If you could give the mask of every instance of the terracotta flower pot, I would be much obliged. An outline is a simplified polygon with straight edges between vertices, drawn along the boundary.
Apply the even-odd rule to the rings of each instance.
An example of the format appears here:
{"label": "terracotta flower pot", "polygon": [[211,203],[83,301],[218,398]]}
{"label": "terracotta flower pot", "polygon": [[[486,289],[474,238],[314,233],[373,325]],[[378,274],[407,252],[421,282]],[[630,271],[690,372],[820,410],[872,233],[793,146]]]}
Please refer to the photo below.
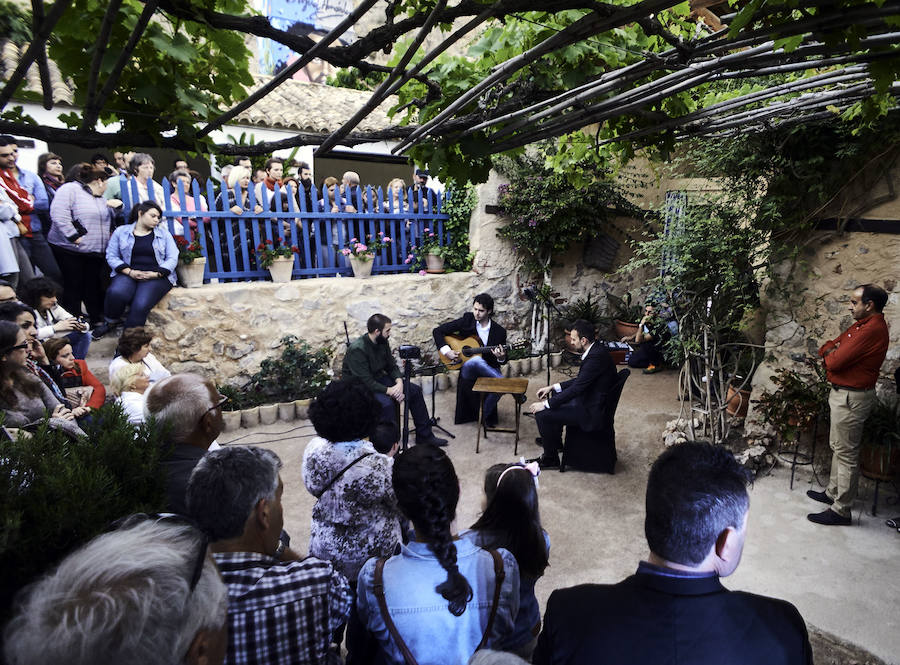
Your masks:
{"label": "terracotta flower pot", "polygon": [[428,273],[437,274],[445,272],[444,265],[444,257],[433,254],[427,254],[425,258],[426,262],[426,272]]}
{"label": "terracotta flower pot", "polygon": [[183,263],[180,259],[176,267],[176,273],[181,284],[186,288],[198,288],[202,286],[206,265],[206,257],[200,257],[195,259],[190,263]]}
{"label": "terracotta flower pot", "polygon": [[726,402],[726,412],[731,415],[740,418],[745,418],[747,414],[751,391],[746,389],[736,390],[729,384],[727,391]]}
{"label": "terracotta flower pot", "polygon": [[633,337],[638,332],[639,326],[637,323],[632,323],[626,322],[616,319],[614,323],[617,338],[621,339],[622,337],[629,336]]}
{"label": "terracotta flower pot", "polygon": [[867,443],[862,445],[860,449],[860,471],[866,477],[877,480],[890,481],[900,472],[900,446],[896,445],[886,446],[878,446]]}

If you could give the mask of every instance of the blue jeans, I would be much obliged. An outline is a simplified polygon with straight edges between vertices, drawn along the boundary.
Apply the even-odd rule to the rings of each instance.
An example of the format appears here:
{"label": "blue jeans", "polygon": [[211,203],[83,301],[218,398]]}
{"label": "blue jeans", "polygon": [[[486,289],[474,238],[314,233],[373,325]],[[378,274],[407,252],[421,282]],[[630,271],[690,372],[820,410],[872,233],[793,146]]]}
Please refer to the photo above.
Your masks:
{"label": "blue jeans", "polygon": [[[462,367],[460,371],[460,378],[466,380],[474,381],[479,377],[483,377],[498,378],[502,377],[502,373],[492,367],[480,356],[476,356],[467,361]],[[489,423],[497,417],[496,412],[497,406],[500,396],[499,394],[491,393],[486,396],[484,404],[484,420]]]}
{"label": "blue jeans", "polygon": [[32,266],[39,268],[44,275],[52,280],[57,284],[63,286],[63,278],[61,270],[47,241],[43,232],[38,230],[32,230],[32,238],[20,237],[20,242],[31,260]]}
{"label": "blue jeans", "polygon": [[71,344],[74,357],[78,359],[85,359],[89,349],[92,340],[90,332],[73,331],[66,334],[66,336]]}
{"label": "blue jeans", "polygon": [[107,320],[115,320],[121,318],[126,306],[130,304],[129,314],[124,324],[125,328],[143,326],[150,311],[173,286],[166,277],[149,280],[135,280],[125,274],[118,274],[113,277],[106,293],[104,315]]}

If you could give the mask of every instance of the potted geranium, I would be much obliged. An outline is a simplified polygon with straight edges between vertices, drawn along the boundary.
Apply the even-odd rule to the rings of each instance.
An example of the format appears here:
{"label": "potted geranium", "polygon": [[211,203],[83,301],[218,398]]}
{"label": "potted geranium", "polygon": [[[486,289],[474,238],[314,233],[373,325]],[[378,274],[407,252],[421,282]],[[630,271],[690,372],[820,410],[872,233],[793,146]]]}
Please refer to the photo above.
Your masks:
{"label": "potted geranium", "polygon": [[424,263],[426,272],[436,274],[445,272],[444,266],[445,258],[449,248],[441,243],[441,237],[427,226],[423,230],[423,236],[417,248],[413,245],[412,250],[417,254],[418,264]]}
{"label": "potted geranium", "polygon": [[893,396],[878,397],[864,424],[860,453],[860,465],[861,473],[869,478],[882,481],[891,480],[900,470],[900,400]]}
{"label": "potted geranium", "polygon": [[175,270],[183,286],[187,288],[196,288],[202,286],[205,270],[206,258],[202,254],[202,248],[198,240],[188,241],[184,236],[176,236],[175,240],[179,250],[179,260]]}
{"label": "potted geranium", "polygon": [[290,281],[294,262],[294,254],[299,254],[299,248],[295,246],[290,246],[267,239],[257,246],[256,251],[260,267],[268,269],[273,282],[282,283]]}
{"label": "potted geranium", "polygon": [[375,255],[380,251],[389,247],[392,239],[384,234],[384,232],[380,232],[375,236],[367,236],[364,242],[355,237],[351,239],[340,252],[349,260],[355,277],[360,278],[368,278],[371,274]]}

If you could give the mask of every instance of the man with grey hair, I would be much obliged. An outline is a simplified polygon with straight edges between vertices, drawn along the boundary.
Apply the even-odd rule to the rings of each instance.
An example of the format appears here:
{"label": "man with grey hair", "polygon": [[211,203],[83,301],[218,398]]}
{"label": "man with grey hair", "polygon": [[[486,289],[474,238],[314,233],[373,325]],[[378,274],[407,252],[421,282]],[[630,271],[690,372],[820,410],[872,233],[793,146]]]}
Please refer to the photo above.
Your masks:
{"label": "man with grey hair", "polygon": [[351,597],[348,583],[330,562],[310,557],[304,559],[283,545],[280,539],[283,523],[281,461],[275,453],[262,448],[246,446],[230,446],[210,452],[199,461],[191,476],[186,497],[189,511],[212,541],[211,549],[229,593],[227,660],[229,664],[312,663],[340,662],[339,656],[330,648],[332,634],[345,622],[349,614]]}
{"label": "man with grey hair", "polygon": [[226,398],[220,395],[214,383],[196,374],[176,374],[155,383],[146,395],[144,413],[146,419],[153,418],[159,427],[168,432],[167,440],[173,447],[161,461],[166,474],[167,509],[175,513],[186,514],[185,492],[191,472],[225,427],[221,408]]}
{"label": "man with grey hair", "polygon": [[98,537],[65,558],[56,569],[20,593],[14,615],[4,632],[4,655],[8,665],[46,665],[53,662],[74,665],[114,664],[119,665],[220,665],[224,660],[227,639],[226,624],[227,591],[207,551],[207,539],[197,528],[172,516],[132,516],[124,527]]}

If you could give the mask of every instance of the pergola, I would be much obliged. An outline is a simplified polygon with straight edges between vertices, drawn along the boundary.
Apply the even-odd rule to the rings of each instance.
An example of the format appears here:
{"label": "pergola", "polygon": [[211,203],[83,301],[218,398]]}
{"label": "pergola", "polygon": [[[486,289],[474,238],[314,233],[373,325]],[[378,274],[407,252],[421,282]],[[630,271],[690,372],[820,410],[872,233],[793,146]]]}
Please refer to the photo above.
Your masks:
{"label": "pergola", "polygon": [[[263,98],[316,57],[338,67],[354,67],[363,73],[380,72],[386,76],[359,110],[331,135],[300,134],[287,140],[250,146],[219,146],[223,152],[261,152],[315,142],[320,157],[336,146],[392,138],[401,140],[394,152],[402,153],[417,145],[447,145],[468,139],[478,141],[485,153],[501,153],[545,139],[556,138],[627,115],[641,119],[637,126],[625,132],[594,136],[595,145],[616,141],[650,142],[700,136],[724,136],[737,132],[836,117],[858,102],[880,95],[882,109],[895,110],[900,86],[895,74],[900,68],[900,0],[862,2],[853,0],[754,0],[725,3],[715,0],[690,0],[695,29],[688,38],[674,34],[659,16],[679,4],[673,0],[646,0],[628,5],[576,0],[424,1],[403,3],[362,0],[350,15],[318,41],[274,28],[265,17],[222,13],[194,0],[146,0],[141,16],[108,75],[100,76],[102,56],[109,50],[109,27],[116,18],[122,0],[111,0],[97,38],[90,66],[90,84],[81,124],[77,129],[54,129],[12,120],[0,120],[0,131],[88,146],[124,144],[193,149],[197,142]],[[185,20],[274,40],[294,50],[299,59],[233,107],[212,112],[193,137],[113,134],[97,130],[98,115],[151,20]],[[560,12],[578,9],[580,17],[526,50],[496,65],[482,80],[457,96],[447,95],[432,74],[439,56],[472,38],[484,27],[531,12]],[[608,69],[575,86],[523,86],[510,84],[561,49],[595,39],[624,26],[638,26],[645,35],[659,38],[668,48],[632,54],[627,65]],[[46,108],[52,106],[45,44],[73,0],[59,0],[46,9],[41,0],[33,0],[34,38],[17,67],[0,90],[0,108],[6,108],[33,62],[39,64]],[[411,101],[412,123],[386,132],[360,132],[356,127],[373,109],[412,80],[426,84],[429,99]],[[677,115],[663,110],[662,103],[676,95],[707,90],[711,84],[733,81],[752,82],[751,91]],[[366,14],[384,12],[383,23],[345,46],[338,40]],[[407,38],[395,67],[375,63],[375,56]],[[416,107],[437,100],[442,108],[431,117],[416,117]],[[422,57],[414,57],[428,36],[442,36]],[[439,26],[453,25],[450,31],[439,33]]]}

